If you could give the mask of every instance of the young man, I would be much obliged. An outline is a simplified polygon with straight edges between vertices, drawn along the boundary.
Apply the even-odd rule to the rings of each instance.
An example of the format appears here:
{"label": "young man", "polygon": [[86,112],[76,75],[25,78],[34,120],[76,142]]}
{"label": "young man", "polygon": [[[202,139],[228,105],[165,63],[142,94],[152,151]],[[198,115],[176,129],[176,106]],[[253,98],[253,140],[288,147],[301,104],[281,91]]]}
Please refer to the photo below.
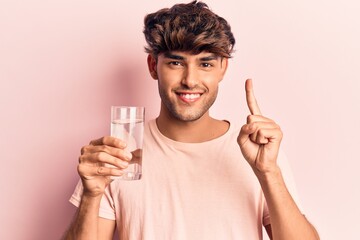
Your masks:
{"label": "young man", "polygon": [[[226,21],[209,10],[206,4],[195,1],[188,4],[179,4],[146,16],[144,33],[147,41],[148,65],[151,76],[157,81],[161,100],[161,110],[157,119],[148,122],[145,131],[143,155],[143,177],[137,181],[111,181],[110,176],[119,176],[131,160],[131,153],[124,150],[126,143],[118,139],[106,137],[91,141],[89,145],[82,148],[78,169],[81,181],[70,201],[80,208],[64,239],[112,239],[116,228],[121,239],[177,239],[182,240],[197,239],[241,239],[248,240],[262,239],[262,225],[272,239],[303,240],[319,239],[316,231],[301,213],[286,187],[283,177],[287,175],[286,163],[279,151],[282,134],[280,128],[273,120],[262,116],[254,96],[251,80],[247,80],[245,88],[248,107],[251,113],[248,117],[245,125],[238,128],[232,123],[215,119],[209,116],[209,109],[216,99],[219,83],[225,74],[235,41],[229,25]],[[112,164],[118,168],[106,168],[105,163]]]}

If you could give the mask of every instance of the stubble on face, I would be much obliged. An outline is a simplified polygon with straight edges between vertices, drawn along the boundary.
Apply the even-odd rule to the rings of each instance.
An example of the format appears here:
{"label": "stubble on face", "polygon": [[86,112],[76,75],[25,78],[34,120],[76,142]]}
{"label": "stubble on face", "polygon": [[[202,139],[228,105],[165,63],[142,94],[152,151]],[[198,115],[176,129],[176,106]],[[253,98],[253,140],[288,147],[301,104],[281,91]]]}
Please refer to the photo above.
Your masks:
{"label": "stubble on face", "polygon": [[[177,120],[188,122],[195,121],[201,118],[204,114],[208,112],[208,111],[215,101],[217,97],[218,91],[218,86],[211,94],[209,91],[205,90],[204,94],[201,95],[203,103],[198,107],[187,105],[184,102],[181,107],[177,104],[172,102],[171,98],[167,92],[161,86],[159,80],[158,87],[160,96],[162,103],[171,117]],[[200,88],[196,87],[191,89],[184,87],[179,87],[175,89],[174,88],[173,93],[176,91],[187,90],[194,91]]]}

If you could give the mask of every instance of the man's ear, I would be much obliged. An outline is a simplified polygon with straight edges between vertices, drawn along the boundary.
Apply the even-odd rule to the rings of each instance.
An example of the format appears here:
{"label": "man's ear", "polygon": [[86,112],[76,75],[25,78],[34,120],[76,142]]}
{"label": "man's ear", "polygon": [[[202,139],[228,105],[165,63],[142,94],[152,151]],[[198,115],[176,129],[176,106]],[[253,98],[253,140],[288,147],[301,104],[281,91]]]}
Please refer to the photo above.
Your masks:
{"label": "man's ear", "polygon": [[147,61],[149,72],[153,79],[156,80],[158,79],[157,71],[156,67],[157,65],[157,61],[155,57],[153,55],[149,54],[147,58]]}
{"label": "man's ear", "polygon": [[220,82],[222,80],[227,70],[228,64],[228,58],[222,58],[221,61],[221,78]]}

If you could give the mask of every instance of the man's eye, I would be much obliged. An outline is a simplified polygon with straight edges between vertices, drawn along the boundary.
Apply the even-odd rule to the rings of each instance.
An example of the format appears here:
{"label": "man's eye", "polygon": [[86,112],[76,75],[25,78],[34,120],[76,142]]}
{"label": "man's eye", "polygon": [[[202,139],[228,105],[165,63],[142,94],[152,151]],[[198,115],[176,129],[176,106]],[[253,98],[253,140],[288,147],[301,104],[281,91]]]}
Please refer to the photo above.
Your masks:
{"label": "man's eye", "polygon": [[201,66],[207,68],[212,67],[212,64],[210,63],[202,63]]}
{"label": "man's eye", "polygon": [[169,62],[169,65],[180,66],[182,65],[181,62],[175,61],[171,61],[173,62]]}

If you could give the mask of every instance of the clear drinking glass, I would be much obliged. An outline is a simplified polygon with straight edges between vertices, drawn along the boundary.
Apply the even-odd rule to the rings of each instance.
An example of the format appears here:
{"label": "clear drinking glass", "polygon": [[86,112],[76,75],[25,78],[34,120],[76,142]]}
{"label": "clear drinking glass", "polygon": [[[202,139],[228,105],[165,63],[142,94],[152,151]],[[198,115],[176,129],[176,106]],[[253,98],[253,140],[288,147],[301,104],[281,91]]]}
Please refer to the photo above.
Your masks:
{"label": "clear drinking glass", "polygon": [[115,179],[132,180],[137,180],[141,178],[142,172],[142,159],[143,137],[144,131],[145,109],[144,107],[115,106],[111,106],[111,136],[118,138],[126,142],[127,144],[126,150],[132,153],[133,157],[128,166],[124,171],[123,175],[119,177],[114,177]]}

